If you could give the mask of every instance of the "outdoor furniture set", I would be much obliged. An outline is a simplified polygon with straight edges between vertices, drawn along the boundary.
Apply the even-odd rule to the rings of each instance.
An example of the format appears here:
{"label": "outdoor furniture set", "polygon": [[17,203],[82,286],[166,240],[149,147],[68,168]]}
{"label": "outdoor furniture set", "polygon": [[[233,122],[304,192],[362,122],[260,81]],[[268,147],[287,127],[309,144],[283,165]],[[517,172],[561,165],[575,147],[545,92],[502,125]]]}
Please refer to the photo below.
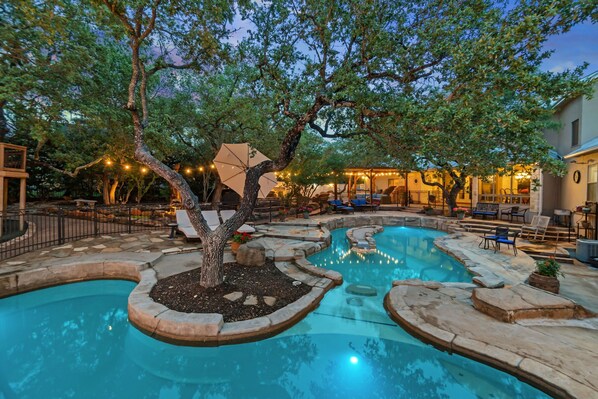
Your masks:
{"label": "outdoor furniture set", "polygon": [[375,203],[375,202],[370,203],[369,204],[365,198],[354,198],[356,199],[351,199],[350,202],[351,206],[360,211],[368,210],[375,211],[377,210],[379,206],[379,202]]}
{"label": "outdoor furniture set", "polygon": [[[186,210],[177,210],[176,213],[177,227],[180,232],[184,234],[187,240],[192,239],[198,239],[200,238],[197,232],[193,227],[190,221],[188,214]],[[218,211],[212,210],[206,210],[201,212],[211,230],[215,230],[221,223],[220,218],[222,218],[222,223],[224,223],[234,215],[235,211],[233,210],[224,210],[220,211],[220,216],[218,215]],[[244,224],[236,230],[241,233],[252,233],[256,231],[254,227]]]}
{"label": "outdoor furniture set", "polygon": [[354,208],[350,206],[343,204],[343,202],[342,201],[337,199],[338,200],[328,200],[328,203],[333,207],[333,211],[337,213],[354,213]]}
{"label": "outdoor furniture set", "polygon": [[512,245],[515,257],[517,255],[516,240],[520,232],[516,231],[511,234],[509,227],[502,227],[500,226],[495,228],[494,232],[490,235],[486,235],[482,236],[482,240],[479,245],[481,247],[483,243],[483,249],[489,249],[490,243],[492,243],[494,248],[495,253],[500,250],[500,245],[504,243],[508,247]]}

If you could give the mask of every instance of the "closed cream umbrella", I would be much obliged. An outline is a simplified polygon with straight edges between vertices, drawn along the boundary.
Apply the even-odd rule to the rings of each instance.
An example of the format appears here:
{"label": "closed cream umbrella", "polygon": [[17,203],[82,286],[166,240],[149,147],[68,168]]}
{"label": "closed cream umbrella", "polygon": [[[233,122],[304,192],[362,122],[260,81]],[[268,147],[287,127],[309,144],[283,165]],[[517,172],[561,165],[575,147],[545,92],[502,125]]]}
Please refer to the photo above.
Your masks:
{"label": "closed cream umbrella", "polygon": [[[222,144],[221,148],[215,158],[214,163],[222,182],[241,196],[243,196],[246,174],[247,169],[269,159],[264,155],[249,145],[249,143],[243,143],[239,144]],[[275,174],[271,172],[260,177],[259,182],[260,188],[258,194],[258,198],[265,198],[268,194],[277,184],[277,180]]]}

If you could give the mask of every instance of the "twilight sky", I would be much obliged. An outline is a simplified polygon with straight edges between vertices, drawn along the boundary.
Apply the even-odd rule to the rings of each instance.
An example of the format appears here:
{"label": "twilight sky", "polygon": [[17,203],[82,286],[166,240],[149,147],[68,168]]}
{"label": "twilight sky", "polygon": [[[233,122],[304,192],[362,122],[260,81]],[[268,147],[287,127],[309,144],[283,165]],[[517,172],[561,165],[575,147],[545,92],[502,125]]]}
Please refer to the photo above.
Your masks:
{"label": "twilight sky", "polygon": [[598,71],[598,24],[593,24],[588,22],[576,26],[567,34],[551,37],[546,44],[544,48],[556,50],[551,58],[544,63],[543,69],[555,72],[559,72],[582,64],[584,61],[590,64],[586,70],[585,75]]}

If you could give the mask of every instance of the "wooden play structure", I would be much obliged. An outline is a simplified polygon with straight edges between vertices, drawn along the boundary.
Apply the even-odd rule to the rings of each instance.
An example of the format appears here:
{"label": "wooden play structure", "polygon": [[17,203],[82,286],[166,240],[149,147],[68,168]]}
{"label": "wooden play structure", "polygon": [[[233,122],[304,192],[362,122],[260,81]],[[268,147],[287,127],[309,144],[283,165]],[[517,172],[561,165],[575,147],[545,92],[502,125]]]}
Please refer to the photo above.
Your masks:
{"label": "wooden play structure", "polygon": [[24,230],[25,216],[24,214],[26,202],[26,180],[29,176],[26,172],[26,157],[27,147],[4,143],[0,143],[0,232],[3,232],[3,223],[6,216],[6,211],[8,200],[8,179],[20,179],[19,204],[19,229]]}

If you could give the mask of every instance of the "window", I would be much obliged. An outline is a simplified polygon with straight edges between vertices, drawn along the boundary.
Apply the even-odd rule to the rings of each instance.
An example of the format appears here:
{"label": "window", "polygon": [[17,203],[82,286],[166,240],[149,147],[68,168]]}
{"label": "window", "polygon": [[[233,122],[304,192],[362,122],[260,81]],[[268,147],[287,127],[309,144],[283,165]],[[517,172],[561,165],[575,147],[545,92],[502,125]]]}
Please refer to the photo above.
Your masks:
{"label": "window", "polygon": [[571,129],[572,134],[571,137],[571,145],[572,147],[580,145],[579,144],[579,119],[577,119],[572,122]]}
{"label": "window", "polygon": [[592,202],[597,202],[598,198],[597,192],[598,190],[598,164],[592,164],[594,165],[589,165],[588,170],[587,198],[587,201]]}

